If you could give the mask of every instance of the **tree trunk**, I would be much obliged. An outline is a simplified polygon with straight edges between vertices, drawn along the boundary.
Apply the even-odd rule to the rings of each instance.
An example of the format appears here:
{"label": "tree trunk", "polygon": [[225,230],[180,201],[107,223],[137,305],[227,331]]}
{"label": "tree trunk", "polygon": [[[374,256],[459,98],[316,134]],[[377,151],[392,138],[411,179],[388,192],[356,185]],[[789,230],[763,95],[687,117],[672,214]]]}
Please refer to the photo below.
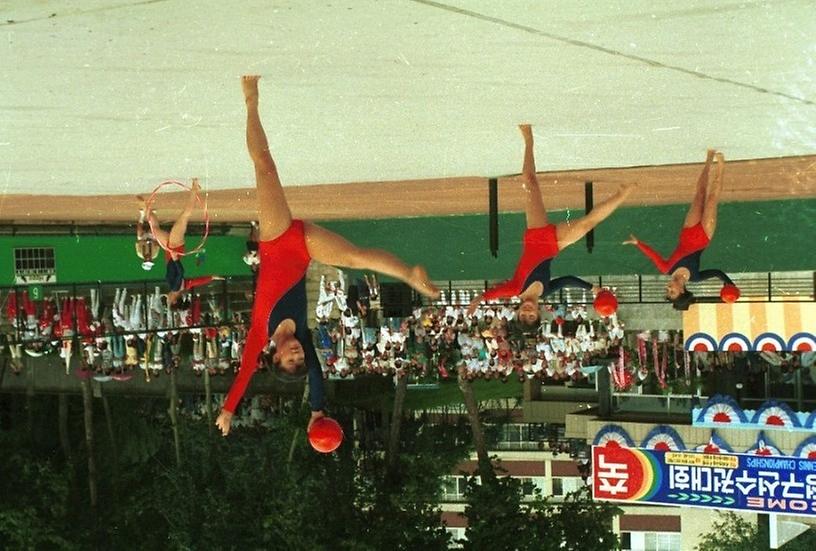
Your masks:
{"label": "tree trunk", "polygon": [[119,500],[119,494],[118,490],[119,486],[118,453],[118,449],[116,443],[115,434],[109,404],[106,396],[103,394],[102,399],[108,435],[111,445],[113,457],[112,466],[113,464],[113,474],[114,478],[112,486],[115,506],[118,506]]}
{"label": "tree trunk", "polygon": [[401,424],[403,415],[404,403],[407,392],[408,376],[406,375],[402,377],[398,377],[398,382],[396,388],[388,444],[386,450],[386,477],[391,477],[397,472]]}
{"label": "tree trunk", "polygon": [[91,507],[96,510],[97,502],[97,494],[96,467],[94,457],[93,409],[92,396],[89,379],[84,379],[81,384],[83,397],[84,417],[86,446],[88,457],[88,477]]}
{"label": "tree trunk", "polygon": [[181,466],[180,436],[179,432],[177,415],[178,403],[178,399],[176,379],[176,371],[174,368],[170,373],[170,402],[168,411],[171,422],[174,440],[174,443],[177,466]]}
{"label": "tree trunk", "polygon": [[465,379],[460,375],[458,378],[458,383],[463,395],[468,417],[471,427],[473,439],[477,454],[479,471],[483,482],[489,481],[495,479],[495,473],[488,452],[481,423],[479,418],[478,407],[474,392],[471,383]]}
{"label": "tree trunk", "polygon": [[73,459],[68,428],[68,396],[61,392],[58,396],[58,426],[60,443],[64,453],[66,461],[68,465],[73,465]]}
{"label": "tree trunk", "polygon": [[34,389],[34,362],[30,361],[26,361],[26,407],[26,420],[27,424],[26,429],[26,434],[30,444],[33,446],[35,442],[34,429],[34,398],[35,394]]}
{"label": "tree trunk", "polygon": [[206,412],[208,428],[208,435],[212,437],[214,423],[213,420],[212,401],[211,378],[210,380],[209,370],[205,369],[204,374],[205,397],[206,403]]}
{"label": "tree trunk", "polygon": [[[291,442],[287,459],[287,468],[292,463],[296,447],[297,441],[300,435],[302,428],[296,428],[293,434]],[[309,397],[309,388],[308,384],[305,386],[300,405],[301,410],[307,402]]]}

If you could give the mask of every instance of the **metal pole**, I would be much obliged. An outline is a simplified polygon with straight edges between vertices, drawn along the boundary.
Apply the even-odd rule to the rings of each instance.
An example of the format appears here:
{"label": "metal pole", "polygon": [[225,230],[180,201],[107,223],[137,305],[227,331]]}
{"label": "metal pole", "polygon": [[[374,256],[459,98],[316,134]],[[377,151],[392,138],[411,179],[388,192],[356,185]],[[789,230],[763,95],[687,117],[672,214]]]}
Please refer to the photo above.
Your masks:
{"label": "metal pole", "polygon": [[226,278],[222,280],[222,322],[231,318],[229,295],[228,288],[227,280]]}
{"label": "metal pole", "polygon": [[498,182],[497,178],[490,178],[488,182],[489,186],[489,241],[491,254],[494,258],[497,257],[499,245],[498,239],[499,235],[498,230]]}
{"label": "metal pole", "polygon": [[638,302],[641,303],[643,302],[643,298],[642,279],[642,275],[638,273]]}
{"label": "metal pole", "polygon": [[76,296],[77,298],[76,284],[72,284],[72,296],[69,302],[71,310],[72,324],[74,337],[76,337],[78,330],[77,325],[77,321]]}
{"label": "metal pole", "polygon": [[143,298],[142,296],[143,302],[143,320],[144,328],[147,329],[148,327],[148,309],[147,305],[148,303],[147,286],[147,282],[143,280]]}
{"label": "metal pole", "polygon": [[[585,181],[585,215],[588,215],[593,209],[593,181]],[[591,254],[594,246],[594,227],[586,235],[586,247],[588,252]]]}
{"label": "metal pole", "polygon": [[802,369],[797,369],[794,374],[794,378],[795,384],[794,388],[795,390],[795,397],[797,405],[798,411],[803,411],[803,392]]}
{"label": "metal pole", "polygon": [[770,272],[768,272],[767,277],[767,286],[768,302],[772,301],[772,276]]}
{"label": "metal pole", "polygon": [[14,291],[15,296],[16,312],[15,335],[16,341],[18,342],[21,340],[20,331],[22,316],[21,318],[22,307],[20,299],[19,287],[15,286]]}

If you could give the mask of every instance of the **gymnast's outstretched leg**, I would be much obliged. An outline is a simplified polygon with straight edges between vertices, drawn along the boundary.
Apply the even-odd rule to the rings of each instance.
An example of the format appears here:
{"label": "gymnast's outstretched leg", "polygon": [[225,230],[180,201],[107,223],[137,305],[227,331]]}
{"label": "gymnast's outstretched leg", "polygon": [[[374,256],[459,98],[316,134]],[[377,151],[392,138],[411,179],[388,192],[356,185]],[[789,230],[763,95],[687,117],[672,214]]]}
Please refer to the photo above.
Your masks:
{"label": "gymnast's outstretched leg", "polygon": [[247,109],[246,137],[247,147],[255,169],[259,222],[258,236],[261,241],[268,241],[278,237],[291,226],[292,217],[278,174],[276,165],[271,155],[266,135],[262,126],[258,110],[259,99],[258,86],[259,76],[255,75],[243,76],[241,81]]}

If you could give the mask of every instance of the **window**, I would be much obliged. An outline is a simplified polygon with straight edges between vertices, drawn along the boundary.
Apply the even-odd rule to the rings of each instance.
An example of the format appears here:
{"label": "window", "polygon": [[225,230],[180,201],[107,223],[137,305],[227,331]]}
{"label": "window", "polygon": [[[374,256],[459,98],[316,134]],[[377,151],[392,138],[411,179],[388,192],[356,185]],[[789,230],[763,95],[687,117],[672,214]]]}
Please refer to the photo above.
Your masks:
{"label": "window", "polygon": [[452,496],[457,494],[457,488],[456,477],[448,476],[442,476],[442,491],[444,496]]}
{"label": "window", "polygon": [[623,532],[620,534],[621,538],[621,549],[624,551],[629,551],[632,549],[631,544],[631,532]]}
{"label": "window", "polygon": [[533,483],[531,478],[527,477],[519,479],[520,483],[520,487],[521,493],[523,497],[529,497],[534,495],[534,491],[535,487]]}
{"label": "window", "polygon": [[585,485],[584,481],[579,477],[553,477],[552,484],[553,489],[552,494],[554,496],[565,496],[580,489],[581,487]]}
{"label": "window", "polygon": [[496,445],[498,449],[522,450],[527,449],[536,449],[538,446],[538,441],[534,436],[530,425],[526,424],[504,424],[498,426]]}
{"label": "window", "polygon": [[542,495],[544,491],[544,477],[519,477],[518,479],[521,484],[520,489],[522,498],[533,498],[536,494],[536,489]]}
{"label": "window", "polygon": [[451,548],[459,548],[463,547],[461,543],[457,543],[457,540],[465,540],[466,538],[465,533],[467,528],[457,527],[447,527],[446,530],[451,534],[452,538],[451,544]]}
{"label": "window", "polygon": [[502,441],[507,442],[519,442],[523,440],[522,433],[522,426],[515,424],[507,424],[502,427]]}
{"label": "window", "polygon": [[443,499],[451,501],[452,500],[456,501],[465,499],[464,498],[467,485],[467,477],[461,476],[442,476],[442,483]]}
{"label": "window", "polygon": [[54,249],[50,247],[41,247],[39,248],[14,248],[14,255],[15,277],[17,284],[56,282],[55,261]]}
{"label": "window", "polygon": [[680,533],[664,532],[625,532],[621,534],[622,549],[634,551],[680,551],[682,540]]}

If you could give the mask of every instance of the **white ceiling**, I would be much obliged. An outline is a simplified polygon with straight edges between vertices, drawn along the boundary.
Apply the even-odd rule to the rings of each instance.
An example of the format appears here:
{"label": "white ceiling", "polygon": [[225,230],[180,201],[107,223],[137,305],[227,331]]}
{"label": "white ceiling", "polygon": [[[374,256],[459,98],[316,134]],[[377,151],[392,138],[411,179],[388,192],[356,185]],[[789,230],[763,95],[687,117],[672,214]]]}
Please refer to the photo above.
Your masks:
{"label": "white ceiling", "polygon": [[244,109],[237,76],[247,72],[262,73],[261,112],[285,185],[514,173],[520,170],[521,142],[514,125],[525,120],[535,124],[539,170],[628,166],[700,161],[707,145],[723,149],[730,159],[816,153],[816,8],[811,0],[771,1],[598,2],[486,1],[268,1],[105,0],[61,1],[4,0],[0,5],[0,186],[4,193],[92,194],[146,191],[165,178],[202,175],[209,190],[251,186],[252,172],[244,146]]}

